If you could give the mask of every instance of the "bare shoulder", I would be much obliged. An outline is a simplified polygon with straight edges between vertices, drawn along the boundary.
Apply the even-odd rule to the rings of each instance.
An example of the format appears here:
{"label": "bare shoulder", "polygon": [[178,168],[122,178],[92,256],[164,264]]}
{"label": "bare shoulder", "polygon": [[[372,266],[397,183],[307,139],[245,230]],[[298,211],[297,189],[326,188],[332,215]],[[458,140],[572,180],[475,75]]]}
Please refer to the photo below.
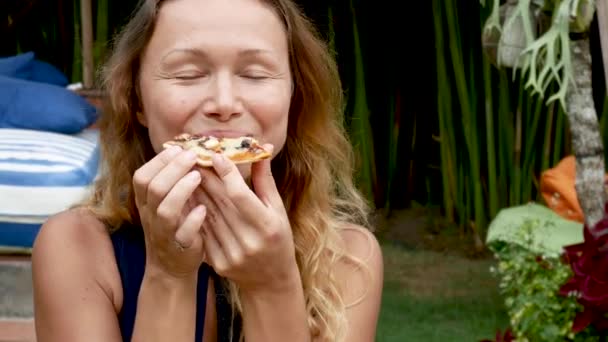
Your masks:
{"label": "bare shoulder", "polygon": [[72,209],[59,213],[48,218],[41,228],[34,243],[32,255],[32,261],[34,265],[44,264],[48,262],[52,262],[57,257],[76,257],[81,262],[100,261],[99,258],[109,254],[112,250],[111,242],[107,231],[104,225],[90,213],[85,209],[80,208],[76,209]]}
{"label": "bare shoulder", "polygon": [[335,272],[347,311],[348,330],[345,340],[355,342],[374,341],[376,337],[376,329],[380,311],[383,283],[383,273],[384,273],[382,252],[379,242],[373,233],[369,230],[356,225],[347,225],[340,230],[344,250],[347,255],[343,262],[339,263]]}
{"label": "bare shoulder", "polygon": [[380,245],[375,235],[369,230],[363,227],[357,225],[349,224],[344,227],[339,231],[342,238],[343,247],[348,254],[366,264],[367,266],[382,270],[383,265],[382,258],[382,253]]}
{"label": "bare shoulder", "polygon": [[376,337],[376,329],[380,311],[383,283],[383,272],[384,274],[382,251],[378,240],[370,230],[354,225],[348,225],[339,231],[342,238],[343,249],[347,256],[334,270],[342,297],[347,309],[347,318],[349,326],[345,340],[355,342],[362,341],[374,341]]}
{"label": "bare shoulder", "polygon": [[112,245],[109,234],[104,224],[85,209],[78,208],[65,211],[52,216],[43,224],[35,240],[32,253],[32,266],[33,272],[41,273],[46,269],[52,269],[62,266],[65,270],[84,277],[88,276],[95,277],[105,291],[112,297],[112,301],[116,305],[120,304],[120,295],[115,292],[118,273]]}
{"label": "bare shoulder", "polygon": [[346,256],[338,263],[335,272],[345,295],[346,304],[358,302],[368,296],[375,300],[380,298],[384,275],[384,267],[382,250],[378,240],[374,234],[369,230],[363,227],[356,225],[347,225],[340,230],[342,249]]}
{"label": "bare shoulder", "polygon": [[77,208],[58,213],[48,218],[41,228],[34,245],[34,254],[47,251],[46,247],[54,247],[48,244],[61,243],[69,244],[77,242],[79,243],[71,247],[85,249],[90,244],[98,244],[100,240],[105,240],[108,236],[104,225],[85,209],[81,208]]}
{"label": "bare shoulder", "polygon": [[[93,326],[95,320],[109,322],[122,304],[122,293],[111,241],[104,225],[85,209],[73,209],[51,216],[42,226],[36,238],[32,253],[32,267],[36,329],[39,341],[73,340],[85,337],[85,330],[94,331],[102,330]],[[100,336],[108,337],[108,341],[115,340],[117,330],[105,324],[103,328],[108,330]]]}

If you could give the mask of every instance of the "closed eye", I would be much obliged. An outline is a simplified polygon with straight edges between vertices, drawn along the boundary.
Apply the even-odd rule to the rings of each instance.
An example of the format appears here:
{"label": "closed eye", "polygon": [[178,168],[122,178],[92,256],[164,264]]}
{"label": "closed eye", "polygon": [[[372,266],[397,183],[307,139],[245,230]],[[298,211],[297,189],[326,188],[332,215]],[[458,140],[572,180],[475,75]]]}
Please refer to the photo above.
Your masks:
{"label": "closed eye", "polygon": [[261,80],[269,78],[268,76],[264,75],[242,75],[241,77],[248,79],[255,80]]}
{"label": "closed eye", "polygon": [[204,74],[181,74],[173,76],[174,79],[181,80],[192,80],[204,77]]}

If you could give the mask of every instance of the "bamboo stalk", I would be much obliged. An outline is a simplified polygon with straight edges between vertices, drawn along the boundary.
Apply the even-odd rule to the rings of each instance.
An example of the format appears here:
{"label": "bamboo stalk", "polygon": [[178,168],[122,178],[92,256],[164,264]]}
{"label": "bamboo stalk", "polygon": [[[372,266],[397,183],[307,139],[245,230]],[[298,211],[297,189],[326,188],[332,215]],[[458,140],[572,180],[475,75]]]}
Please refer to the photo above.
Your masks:
{"label": "bamboo stalk", "polygon": [[109,40],[109,19],[108,15],[109,11],[109,0],[97,0],[96,21],[95,36],[94,49],[94,53],[93,60],[94,70],[96,70],[98,65],[100,65],[105,57],[107,44]]}
{"label": "bamboo stalk", "polygon": [[[555,150],[559,150],[560,146],[556,143],[558,132],[559,127],[556,121],[556,113],[560,108],[555,106],[555,102],[551,102],[547,107],[547,116],[545,124],[544,140],[543,151],[543,158],[541,162],[541,170],[546,170],[553,165],[553,161],[551,153]],[[555,84],[552,84],[548,89],[550,93],[554,93],[555,89]],[[556,134],[554,139],[553,134]],[[557,113],[558,115],[561,113]],[[553,145],[553,149],[551,148]]]}
{"label": "bamboo stalk", "polygon": [[373,136],[369,119],[369,111],[366,90],[364,64],[357,23],[357,18],[354,6],[352,0],[350,2],[350,9],[352,17],[353,49],[355,69],[354,92],[354,101],[353,114],[351,122],[351,127],[359,162],[358,167],[358,183],[359,187],[371,204],[375,204],[375,196],[377,190]]}
{"label": "bamboo stalk", "polygon": [[483,179],[481,172],[481,160],[483,155],[479,126],[480,118],[483,118],[477,108],[477,89],[475,72],[477,69],[477,64],[473,55],[473,50],[469,50],[469,85],[468,90],[471,100],[471,114],[470,121],[473,134],[471,137],[472,141],[471,153],[474,155],[470,157],[470,165],[473,169],[473,175],[476,177],[472,179],[472,185],[474,190],[473,197],[473,203],[475,210],[474,221],[471,225],[475,246],[479,252],[484,246],[482,236],[487,228],[486,225],[488,214],[484,200]]}
{"label": "bamboo stalk", "polygon": [[73,0],[73,5],[74,9],[73,13],[72,18],[74,29],[74,40],[72,56],[72,61],[71,78],[72,82],[82,82],[82,74],[83,70],[82,61],[83,54],[82,53],[82,41],[81,16],[77,15],[80,11],[80,0]]}
{"label": "bamboo stalk", "polygon": [[469,173],[465,172],[463,163],[458,163],[458,169],[459,181],[458,188],[459,190],[457,204],[458,202],[459,223],[460,227],[468,227],[469,218],[472,216],[471,211],[472,205],[470,205],[470,191],[467,191],[469,180],[468,174]]}
{"label": "bamboo stalk", "polygon": [[328,20],[328,43],[329,47],[333,54],[334,53],[335,53],[336,48],[335,41],[335,33],[334,20],[333,9],[331,5],[329,5],[328,8],[327,18]]}
{"label": "bamboo stalk", "polygon": [[566,114],[565,114],[562,106],[557,106],[557,113],[555,117],[556,124],[555,127],[555,132],[554,145],[552,165],[557,165],[563,156],[564,147],[566,130],[566,120],[564,120]]}
{"label": "bamboo stalk", "polygon": [[[476,213],[468,218],[474,218],[476,227],[484,227],[485,211],[482,205],[477,200],[482,194],[482,188],[476,183],[481,180],[479,156],[479,151],[477,145],[478,141],[475,112],[473,105],[476,102],[471,100],[467,80],[472,83],[474,78],[467,78],[464,65],[464,58],[462,54],[462,46],[460,42],[459,25],[457,21],[456,7],[453,0],[443,2],[446,9],[446,16],[448,28],[449,44],[453,69],[455,76],[456,88],[462,116],[462,123],[465,142],[467,149],[469,164],[468,172],[472,175],[467,183],[474,192],[473,196],[468,196],[469,202],[468,207],[473,207]],[[474,67],[473,61],[471,60],[471,66]],[[470,87],[474,90],[474,85]]]}
{"label": "bamboo stalk", "polygon": [[[549,106],[547,113],[547,120],[545,121],[544,140],[543,151],[543,155],[541,165],[541,170],[547,170],[551,165],[551,151],[552,151],[551,147],[552,135],[554,118],[555,106],[552,102]],[[555,148],[558,149],[557,145]]]}
{"label": "bamboo stalk", "polygon": [[[455,195],[457,192],[457,184],[454,176],[456,168],[453,161],[454,157],[452,150],[449,145],[451,140],[451,135],[447,126],[446,119],[448,118],[449,114],[445,108],[444,101],[439,100],[438,104],[440,127],[440,143],[441,165],[441,171],[443,186],[443,198],[444,208],[448,221],[453,223],[455,220],[454,213],[456,200]],[[440,94],[448,93],[440,90]]]}
{"label": "bamboo stalk", "polygon": [[513,135],[514,137],[512,115],[510,107],[510,79],[504,70],[499,70],[499,84],[498,88],[499,94],[498,98],[499,104],[498,112],[499,120],[502,124],[502,128],[498,130],[499,175],[500,183],[501,202],[500,207],[505,207],[509,205],[510,185],[512,181],[513,169],[512,157],[513,151]]}
{"label": "bamboo stalk", "polygon": [[82,36],[83,78],[83,86],[87,89],[92,88],[93,84],[94,75],[93,52],[93,36],[92,19],[91,0],[80,0]]}
{"label": "bamboo stalk", "polygon": [[452,100],[449,77],[445,60],[443,18],[441,6],[437,0],[433,0],[432,4],[434,17],[434,22],[436,57],[438,96],[439,137],[441,161],[441,168],[444,209],[449,222],[455,222],[455,213],[464,213],[458,205],[462,205],[462,201],[458,201],[458,196],[463,194],[460,187],[460,174],[457,166],[456,143],[454,134],[455,128],[452,121]]}
{"label": "bamboo stalk", "polygon": [[486,56],[483,59],[483,69],[485,92],[485,108],[486,130],[486,151],[488,166],[488,188],[489,210],[489,214],[490,218],[494,218],[497,215],[499,206],[499,195],[497,181],[495,140],[493,118],[494,112],[492,90],[492,71],[490,63]]}
{"label": "bamboo stalk", "polygon": [[528,126],[524,127],[524,120],[527,121],[532,117],[531,108],[529,98],[524,86],[525,80],[520,78],[518,98],[517,106],[515,110],[515,124],[513,152],[511,157],[513,162],[513,177],[511,189],[512,190],[511,194],[510,205],[513,206],[521,204],[524,200],[524,187],[531,183],[531,179],[526,179],[525,174],[526,173],[524,161],[526,157],[525,154],[524,131]]}
{"label": "bamboo stalk", "polygon": [[390,100],[388,125],[387,129],[389,133],[388,146],[387,185],[386,204],[387,212],[390,213],[392,209],[392,200],[394,192],[394,180],[396,176],[398,156],[399,137],[400,125],[400,96],[398,90],[391,96]]}
{"label": "bamboo stalk", "polygon": [[[532,200],[532,192],[535,185],[535,178],[534,176],[536,160],[539,153],[536,147],[538,134],[537,129],[542,107],[542,102],[530,97],[528,97],[526,114],[525,115],[526,122],[523,133],[524,141],[522,151],[521,186],[521,202],[524,203]],[[534,104],[534,111],[531,109]]]}
{"label": "bamboo stalk", "polygon": [[513,160],[514,168],[513,183],[511,187],[512,190],[511,195],[511,205],[516,205],[521,203],[521,157],[522,135],[522,103],[524,99],[523,96],[523,87],[520,87],[520,91],[518,105],[516,109],[515,116],[515,129],[514,152],[512,156]]}

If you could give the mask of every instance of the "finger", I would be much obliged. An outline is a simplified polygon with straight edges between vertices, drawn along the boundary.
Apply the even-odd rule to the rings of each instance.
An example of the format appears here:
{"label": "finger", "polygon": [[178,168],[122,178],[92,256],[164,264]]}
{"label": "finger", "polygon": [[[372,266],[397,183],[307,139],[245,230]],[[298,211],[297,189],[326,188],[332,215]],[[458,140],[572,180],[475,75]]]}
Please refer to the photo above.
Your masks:
{"label": "finger", "polygon": [[234,251],[226,254],[233,263],[241,263],[243,254],[249,247],[258,245],[258,233],[255,229],[251,229],[249,225],[242,223],[240,213],[236,210],[229,213],[224,212],[219,208],[214,200],[201,188],[195,190],[194,196],[199,203],[203,203],[208,209],[208,214],[204,224],[209,227],[202,232],[212,229],[216,233],[216,237],[223,246],[227,246],[226,250]]}
{"label": "finger", "polygon": [[241,232],[244,229],[238,229],[237,224],[244,225],[234,217],[230,220],[234,224],[230,224],[227,216],[238,215],[234,211],[230,213],[223,212],[212,199],[203,190],[200,196],[201,203],[205,203],[208,215],[206,219],[208,230],[212,230],[214,235],[221,246],[222,246],[226,259],[233,264],[240,264],[243,260],[242,246],[240,240],[241,234],[237,234],[236,230],[245,235],[250,232],[245,231]]}
{"label": "finger", "polygon": [[142,206],[146,204],[147,187],[150,182],[159,171],[163,169],[166,165],[178,155],[182,149],[178,146],[174,146],[164,150],[157,155],[137,170],[135,172],[133,176],[133,185],[135,194],[136,202],[139,201]]}
{"label": "finger", "polygon": [[198,170],[201,177],[200,186],[203,195],[211,199],[222,213],[232,212],[237,213],[238,209],[228,196],[225,184],[213,171],[202,168]]}
{"label": "finger", "polygon": [[212,156],[212,160],[213,168],[219,177],[225,184],[234,183],[239,183],[246,184],[235,163],[223,155],[218,153],[213,155]]}
{"label": "finger", "polygon": [[[213,200],[204,190],[199,188],[195,192],[196,200],[204,205],[207,209],[207,213],[205,222],[214,230],[229,230],[231,225],[228,223],[224,214]],[[236,224],[237,220],[233,220],[233,223]]]}
{"label": "finger", "polygon": [[206,209],[204,205],[199,205],[190,212],[186,217],[183,223],[175,233],[175,241],[181,246],[186,249],[193,247],[197,247],[198,246],[194,243],[201,239],[200,231],[206,215]]}
{"label": "finger", "polygon": [[[252,182],[254,190],[257,195],[263,203],[274,208],[279,208],[283,207],[283,202],[276,185],[275,180],[272,174],[271,165],[271,159],[264,159],[252,164],[251,173]],[[263,147],[268,150],[272,151],[273,145],[267,144]]]}
{"label": "finger", "polygon": [[226,259],[224,255],[222,247],[214,233],[214,229],[211,228],[208,224],[204,224],[205,236],[203,243],[207,261],[209,265],[213,267],[216,272],[221,275],[227,268],[228,264]]}
{"label": "finger", "polygon": [[189,150],[186,150],[181,153],[157,173],[148,185],[147,194],[147,204],[153,208],[157,208],[160,203],[175,184],[189,172],[195,166],[197,157],[195,153]]}
{"label": "finger", "polygon": [[178,222],[184,211],[188,209],[186,206],[193,193],[200,183],[200,174],[196,171],[190,171],[187,175],[178,180],[178,181],[169,191],[157,208],[156,212],[160,219],[162,219],[168,226],[172,227],[177,225],[181,222]]}
{"label": "finger", "polygon": [[266,208],[256,195],[250,190],[235,164],[230,160],[220,154],[213,155],[213,167],[223,187],[213,186],[217,183],[207,172],[201,172],[202,179],[201,184],[213,199],[218,198],[223,194],[228,198],[239,211],[249,218],[259,217],[260,213],[263,213]]}

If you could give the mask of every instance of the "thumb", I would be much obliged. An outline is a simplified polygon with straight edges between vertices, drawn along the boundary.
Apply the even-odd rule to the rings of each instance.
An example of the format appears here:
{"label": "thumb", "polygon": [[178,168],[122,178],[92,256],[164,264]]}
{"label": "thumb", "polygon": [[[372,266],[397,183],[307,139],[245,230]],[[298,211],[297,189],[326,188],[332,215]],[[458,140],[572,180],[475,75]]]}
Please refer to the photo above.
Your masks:
{"label": "thumb", "polygon": [[[271,158],[267,158],[253,163],[251,167],[251,179],[254,191],[259,198],[266,204],[276,208],[284,206],[275,182],[271,168]],[[273,147],[271,144],[265,144],[263,147],[272,153]]]}

